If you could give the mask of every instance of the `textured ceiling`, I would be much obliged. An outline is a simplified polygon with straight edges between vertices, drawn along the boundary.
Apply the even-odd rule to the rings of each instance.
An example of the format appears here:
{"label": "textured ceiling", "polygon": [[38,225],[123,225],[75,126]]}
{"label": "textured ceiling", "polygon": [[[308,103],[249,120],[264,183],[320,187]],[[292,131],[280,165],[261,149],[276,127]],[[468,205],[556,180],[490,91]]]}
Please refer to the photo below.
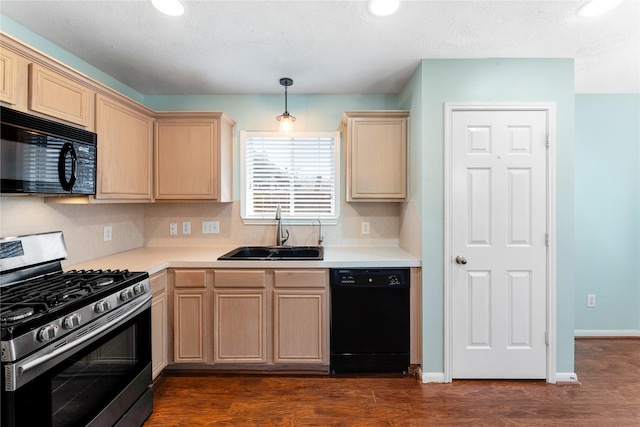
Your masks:
{"label": "textured ceiling", "polygon": [[599,18],[578,18],[575,13],[586,1],[559,0],[551,1],[432,1],[402,0],[400,10],[387,18],[369,14],[367,1],[328,0],[268,1],[185,1],[185,15],[176,18],[162,15],[147,1],[17,1],[1,0],[0,12],[143,94],[256,94],[281,93],[280,77],[291,77],[294,81],[290,94],[317,94],[398,93],[423,58],[575,58],[575,88],[577,93],[640,93],[640,0],[627,0],[620,7]]}

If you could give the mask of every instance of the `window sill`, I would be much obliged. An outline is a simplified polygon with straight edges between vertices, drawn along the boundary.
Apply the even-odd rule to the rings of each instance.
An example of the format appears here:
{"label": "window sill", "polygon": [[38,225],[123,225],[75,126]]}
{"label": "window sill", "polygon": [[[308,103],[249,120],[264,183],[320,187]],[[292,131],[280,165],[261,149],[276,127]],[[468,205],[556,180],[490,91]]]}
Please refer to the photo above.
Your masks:
{"label": "window sill", "polygon": [[[327,225],[337,225],[338,221],[338,218],[282,218],[282,226],[286,226],[313,225],[317,225],[317,221],[321,222],[322,226]],[[276,225],[277,223],[275,219],[271,218],[242,218],[244,225]]]}

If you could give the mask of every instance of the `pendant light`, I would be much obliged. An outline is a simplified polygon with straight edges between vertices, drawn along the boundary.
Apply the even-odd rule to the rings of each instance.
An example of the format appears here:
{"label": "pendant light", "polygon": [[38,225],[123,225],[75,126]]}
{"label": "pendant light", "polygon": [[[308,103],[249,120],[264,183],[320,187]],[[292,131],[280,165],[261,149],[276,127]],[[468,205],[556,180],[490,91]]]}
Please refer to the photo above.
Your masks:
{"label": "pendant light", "polygon": [[279,82],[281,85],[285,87],[285,109],[284,113],[276,118],[280,122],[279,131],[283,133],[288,133],[293,131],[293,122],[297,119],[290,115],[288,111],[287,104],[287,88],[293,84],[293,80],[289,78],[281,78]]}

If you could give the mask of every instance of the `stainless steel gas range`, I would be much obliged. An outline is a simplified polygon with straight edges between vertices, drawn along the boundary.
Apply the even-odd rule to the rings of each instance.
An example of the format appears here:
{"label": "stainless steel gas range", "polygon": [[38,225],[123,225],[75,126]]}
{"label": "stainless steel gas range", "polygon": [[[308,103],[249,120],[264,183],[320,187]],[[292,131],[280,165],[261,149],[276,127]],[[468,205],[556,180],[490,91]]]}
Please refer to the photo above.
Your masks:
{"label": "stainless steel gas range", "polygon": [[62,272],[61,262],[67,255],[62,232],[0,239],[0,301],[2,388],[2,426],[141,426],[152,412],[153,404],[151,385],[151,293],[148,274],[117,270],[87,270]]}

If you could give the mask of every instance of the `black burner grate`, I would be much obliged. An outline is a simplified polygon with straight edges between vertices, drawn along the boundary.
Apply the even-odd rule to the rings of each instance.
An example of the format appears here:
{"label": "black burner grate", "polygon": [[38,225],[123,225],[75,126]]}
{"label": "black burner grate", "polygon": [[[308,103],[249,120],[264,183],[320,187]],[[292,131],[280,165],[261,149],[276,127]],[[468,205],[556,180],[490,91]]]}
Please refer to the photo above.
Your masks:
{"label": "black burner grate", "polygon": [[0,288],[0,319],[3,327],[12,324],[20,324],[40,315],[60,310],[71,304],[80,302],[96,295],[107,294],[128,280],[132,275],[128,270],[73,270],[68,272],[60,272],[49,274]]}

